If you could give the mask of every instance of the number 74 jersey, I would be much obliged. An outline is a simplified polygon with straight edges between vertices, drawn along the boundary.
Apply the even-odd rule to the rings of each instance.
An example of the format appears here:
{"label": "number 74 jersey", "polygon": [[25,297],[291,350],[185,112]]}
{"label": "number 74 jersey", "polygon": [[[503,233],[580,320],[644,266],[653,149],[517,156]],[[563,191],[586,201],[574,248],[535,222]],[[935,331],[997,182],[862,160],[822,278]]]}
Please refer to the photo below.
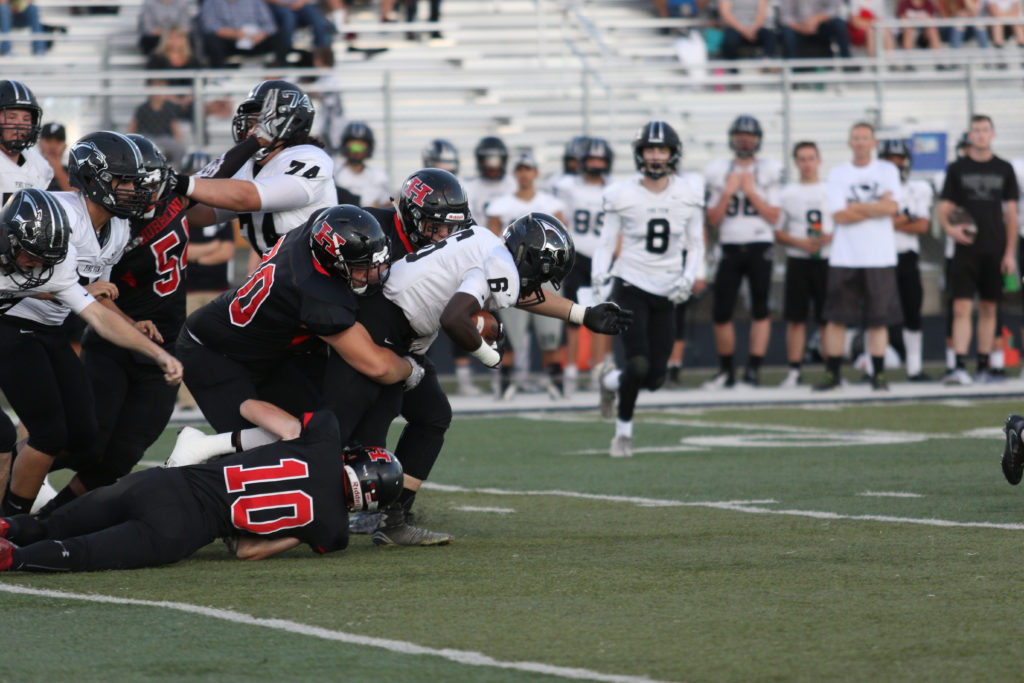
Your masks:
{"label": "number 74 jersey", "polygon": [[[653,295],[666,296],[679,283],[684,271],[695,273],[704,252],[704,225],[703,184],[699,176],[688,174],[684,176],[672,175],[667,189],[654,194],[642,185],[642,177],[638,176],[611,186],[604,194],[604,222],[600,243],[593,260],[593,275],[609,273]],[[621,234],[621,245],[618,256],[614,256],[617,243]],[[692,255],[687,263],[688,252]]]}

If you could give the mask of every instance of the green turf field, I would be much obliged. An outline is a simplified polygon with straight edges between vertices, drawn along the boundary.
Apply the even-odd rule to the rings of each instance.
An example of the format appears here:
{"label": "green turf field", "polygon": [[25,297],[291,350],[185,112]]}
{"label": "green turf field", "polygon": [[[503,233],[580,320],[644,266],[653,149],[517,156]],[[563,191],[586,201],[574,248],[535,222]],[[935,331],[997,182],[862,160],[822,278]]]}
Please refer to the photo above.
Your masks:
{"label": "green turf field", "polygon": [[[786,680],[1020,680],[1021,663],[1016,642],[1024,590],[1024,491],[1007,485],[999,468],[1002,420],[1017,404],[952,402],[937,404],[665,412],[638,415],[634,459],[612,460],[605,455],[613,427],[592,413],[456,418],[443,456],[415,506],[421,523],[457,536],[449,547],[380,549],[359,535],[345,552],[319,558],[302,549],[257,564],[234,561],[218,543],[179,565],[149,570],[75,575],[4,575],[0,581],[1,681],[81,679],[132,680],[142,679],[414,681],[559,679],[713,681]],[[162,460],[173,438],[169,431],[149,459]]]}

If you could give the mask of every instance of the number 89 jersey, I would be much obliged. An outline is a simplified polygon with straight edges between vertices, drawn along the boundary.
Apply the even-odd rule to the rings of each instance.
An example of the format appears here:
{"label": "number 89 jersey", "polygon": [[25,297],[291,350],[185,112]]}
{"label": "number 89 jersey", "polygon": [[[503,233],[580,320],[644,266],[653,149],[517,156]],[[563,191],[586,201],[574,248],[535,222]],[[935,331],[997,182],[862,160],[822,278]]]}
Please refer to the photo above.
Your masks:
{"label": "number 89 jersey", "polygon": [[[737,190],[726,209],[725,215],[718,227],[719,244],[744,244],[774,241],[773,225],[759,215],[752,203],[745,196],[742,190]],[[773,206],[778,206],[778,195],[781,189],[784,168],[779,161],[769,158],[758,158],[747,169],[754,174],[755,188],[760,197]],[[705,171],[705,180],[707,191],[707,206],[714,206],[719,202],[723,194],[727,178],[731,173],[745,170],[735,165],[733,159],[720,159],[709,164]]]}
{"label": "number 89 jersey", "polygon": [[702,184],[698,175],[671,176],[668,188],[656,194],[643,187],[641,175],[609,187],[604,196],[604,221],[600,246],[593,265],[595,275],[605,269],[613,254],[619,233],[622,239],[621,249],[609,273],[638,288],[658,296],[666,296],[682,277],[686,250],[703,246],[704,209]]}
{"label": "number 89 jersey", "polygon": [[603,195],[608,185],[588,183],[580,176],[571,176],[569,180],[563,182],[560,186],[558,197],[566,204],[565,215],[577,254],[592,258],[598,246],[604,218],[603,205]]}

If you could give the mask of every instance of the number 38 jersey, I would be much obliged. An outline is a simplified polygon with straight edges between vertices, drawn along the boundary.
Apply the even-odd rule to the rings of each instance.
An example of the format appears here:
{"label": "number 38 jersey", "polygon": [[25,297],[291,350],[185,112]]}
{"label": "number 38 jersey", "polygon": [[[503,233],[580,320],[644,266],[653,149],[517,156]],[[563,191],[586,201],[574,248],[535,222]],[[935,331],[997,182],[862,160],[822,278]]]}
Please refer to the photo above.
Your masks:
{"label": "number 38 jersey", "polygon": [[[741,190],[737,190],[730,200],[723,219],[718,227],[719,244],[729,244],[770,243],[774,241],[773,225],[760,216],[754,206]],[[778,206],[778,195],[781,189],[784,167],[779,161],[769,158],[758,158],[746,169],[753,174],[757,194],[769,204]],[[714,207],[721,199],[728,176],[734,172],[740,172],[744,169],[735,165],[733,159],[720,159],[709,164],[705,170],[705,180],[707,191],[707,206]]]}
{"label": "number 38 jersey", "polygon": [[345,477],[338,423],[332,412],[320,411],[307,418],[299,439],[276,442],[220,458],[210,463],[180,468],[206,516],[214,522],[218,535],[227,536],[241,532],[271,538],[294,537],[310,545],[315,552],[324,553],[345,548],[348,544],[348,510],[344,492]]}
{"label": "number 38 jersey", "polygon": [[513,306],[518,302],[520,283],[518,272],[510,252],[502,240],[484,227],[474,226],[458,232],[444,240],[428,245],[392,264],[384,292],[386,297],[402,309],[418,338],[410,349],[418,353],[425,351],[435,339],[440,326],[441,314],[451,298],[459,291],[475,296],[484,310],[496,311]]}
{"label": "number 38 jersey", "polygon": [[188,334],[198,342],[231,358],[244,362],[279,358],[292,352],[297,345],[314,335],[329,336],[346,330],[355,323],[358,306],[355,295],[345,281],[330,275],[314,261],[309,244],[310,224],[287,233],[265,256],[261,264],[243,285],[220,296],[188,317],[182,334]]}
{"label": "number 38 jersey", "polygon": [[[323,150],[313,145],[305,144],[284,148],[262,166],[257,166],[251,158],[231,178],[253,182],[261,199],[261,211],[238,214],[241,232],[260,255],[271,248],[281,236],[303,225],[313,211],[337,205],[337,195],[333,180],[334,163]],[[216,209],[217,223],[229,220],[234,216],[234,212]]]}
{"label": "number 38 jersey", "polygon": [[[704,221],[703,188],[698,176],[673,176],[664,191],[654,194],[642,185],[642,175],[612,185],[604,195],[604,223],[599,247],[593,259],[592,276],[599,276],[609,272],[636,287],[656,296],[666,296],[681,279],[685,266],[695,270],[695,265],[685,263],[687,249],[703,255],[703,231]],[[621,247],[617,258],[612,262],[620,233]]]}

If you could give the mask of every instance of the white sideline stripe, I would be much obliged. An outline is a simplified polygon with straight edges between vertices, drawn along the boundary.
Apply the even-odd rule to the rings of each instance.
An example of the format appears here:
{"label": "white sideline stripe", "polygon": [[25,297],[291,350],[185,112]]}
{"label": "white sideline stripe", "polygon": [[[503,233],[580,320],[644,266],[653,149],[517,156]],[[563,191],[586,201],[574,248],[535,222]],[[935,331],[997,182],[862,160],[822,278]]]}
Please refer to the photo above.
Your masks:
{"label": "white sideline stripe", "polygon": [[[662,446],[638,447],[633,449],[633,454],[642,453],[664,453],[708,451],[705,447],[681,445],[676,446]],[[562,452],[563,455],[608,455],[609,448],[597,448]]]}
{"label": "white sideline stripe", "polygon": [[881,497],[904,498],[920,498],[925,497],[921,494],[906,492],[865,491],[855,495],[869,497]]}
{"label": "white sideline stripe", "polygon": [[472,488],[424,482],[423,487],[445,492],[479,493],[494,495],[525,496],[549,496],[628,503],[646,507],[703,507],[755,514],[768,514],[807,517],[818,519],[841,519],[895,523],[903,523],[945,527],[984,528],[1010,530],[1024,530],[1024,524],[1016,523],[965,522],[939,519],[908,518],[891,516],[871,515],[849,515],[824,511],[802,510],[781,510],[753,507],[760,504],[775,504],[776,500],[720,501],[705,501],[691,502],[637,497],[591,494],[568,491],[552,490],[519,491],[490,488]]}
{"label": "white sideline stripe", "polygon": [[502,514],[509,514],[517,512],[514,508],[493,507],[471,506],[456,506],[452,508],[453,510],[471,512],[486,512]]}
{"label": "white sideline stripe", "polygon": [[478,652],[449,649],[435,649],[403,641],[362,636],[286,620],[261,618],[235,611],[176,602],[144,600],[92,594],[84,594],[32,588],[23,586],[0,583],[0,591],[16,594],[100,603],[163,608],[242,624],[262,627],[344,643],[380,648],[401,654],[436,656],[464,665],[499,668],[537,673],[570,679],[604,681],[615,683],[657,683],[652,679],[646,677],[608,674],[580,668],[561,667],[537,662],[513,662],[498,660]]}

